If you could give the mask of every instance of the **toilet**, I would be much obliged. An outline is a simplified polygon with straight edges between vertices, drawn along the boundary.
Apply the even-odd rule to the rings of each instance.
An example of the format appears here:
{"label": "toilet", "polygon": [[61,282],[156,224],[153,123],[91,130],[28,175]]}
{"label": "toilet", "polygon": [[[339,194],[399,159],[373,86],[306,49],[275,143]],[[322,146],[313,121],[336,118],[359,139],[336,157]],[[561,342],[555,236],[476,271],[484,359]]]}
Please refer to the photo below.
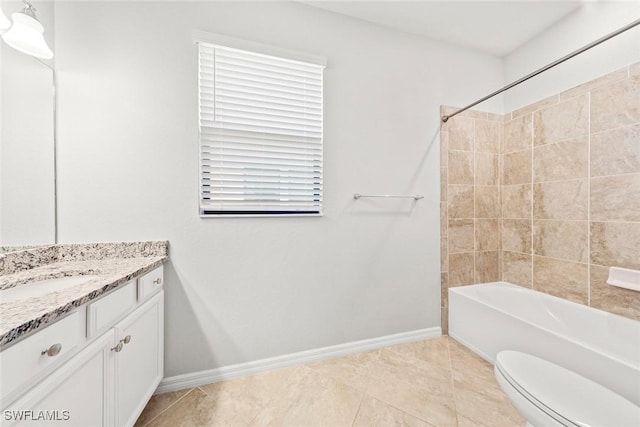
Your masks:
{"label": "toilet", "polygon": [[527,421],[527,427],[577,426],[584,427],[640,427],[640,407],[601,385],[576,373],[535,356],[515,351],[503,351],[497,354],[494,372],[499,385]]}

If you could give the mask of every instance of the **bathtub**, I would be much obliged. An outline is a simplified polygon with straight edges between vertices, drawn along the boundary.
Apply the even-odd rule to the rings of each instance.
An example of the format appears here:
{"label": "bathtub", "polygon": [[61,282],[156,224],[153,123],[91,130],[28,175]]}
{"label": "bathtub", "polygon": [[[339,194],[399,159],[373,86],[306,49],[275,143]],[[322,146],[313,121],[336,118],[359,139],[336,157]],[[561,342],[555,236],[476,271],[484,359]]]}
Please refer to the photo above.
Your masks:
{"label": "bathtub", "polygon": [[504,282],[495,282],[486,284],[449,288],[449,335],[454,338],[488,361],[494,364],[497,353],[505,349],[515,350],[535,355],[578,373],[583,376],[601,384],[640,406],[640,322]]}

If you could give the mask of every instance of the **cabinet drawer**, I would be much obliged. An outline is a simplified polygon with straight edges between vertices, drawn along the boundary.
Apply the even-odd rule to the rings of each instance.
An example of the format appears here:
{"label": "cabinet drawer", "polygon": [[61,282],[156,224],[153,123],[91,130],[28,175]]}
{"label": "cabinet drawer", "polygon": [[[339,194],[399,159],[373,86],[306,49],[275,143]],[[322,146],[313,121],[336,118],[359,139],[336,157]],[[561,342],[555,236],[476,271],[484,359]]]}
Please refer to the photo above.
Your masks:
{"label": "cabinet drawer", "polygon": [[142,302],[158,291],[163,288],[163,267],[161,266],[146,274],[138,279],[138,300]]}
{"label": "cabinet drawer", "polygon": [[81,311],[76,311],[70,315],[37,332],[5,350],[0,353],[0,369],[2,381],[1,395],[4,403],[11,401],[11,397],[16,396],[18,391],[38,377],[42,377],[65,360],[77,347],[85,342],[85,317]]}
{"label": "cabinet drawer", "polygon": [[131,310],[136,304],[136,288],[133,280],[119,289],[111,293],[95,302],[91,303],[87,306],[87,336],[91,338],[96,336],[111,326],[125,314]]}

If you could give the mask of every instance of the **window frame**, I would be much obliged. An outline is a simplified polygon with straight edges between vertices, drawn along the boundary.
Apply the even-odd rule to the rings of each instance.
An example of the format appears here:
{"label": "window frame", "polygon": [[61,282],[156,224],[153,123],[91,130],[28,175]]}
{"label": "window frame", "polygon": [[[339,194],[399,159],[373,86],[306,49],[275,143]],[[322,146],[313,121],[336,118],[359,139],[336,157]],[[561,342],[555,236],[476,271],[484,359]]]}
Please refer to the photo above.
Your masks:
{"label": "window frame", "polygon": [[[271,217],[322,217],[324,208],[324,117],[324,68],[326,68],[326,57],[299,52],[254,42],[196,30],[193,34],[193,42],[197,45],[201,43],[226,48],[239,50],[254,54],[271,56],[276,58],[318,66],[322,68],[322,76],[320,80],[321,98],[320,116],[321,120],[320,155],[320,180],[321,190],[318,209],[310,212],[289,210],[284,209],[280,210],[224,210],[208,209],[203,204],[202,190],[203,184],[202,170],[203,166],[202,151],[203,147],[201,125],[200,92],[198,96],[198,156],[199,160],[198,171],[198,209],[200,218],[230,218]],[[198,72],[200,72],[200,49],[198,45]],[[198,88],[200,88],[200,76],[198,76]]]}

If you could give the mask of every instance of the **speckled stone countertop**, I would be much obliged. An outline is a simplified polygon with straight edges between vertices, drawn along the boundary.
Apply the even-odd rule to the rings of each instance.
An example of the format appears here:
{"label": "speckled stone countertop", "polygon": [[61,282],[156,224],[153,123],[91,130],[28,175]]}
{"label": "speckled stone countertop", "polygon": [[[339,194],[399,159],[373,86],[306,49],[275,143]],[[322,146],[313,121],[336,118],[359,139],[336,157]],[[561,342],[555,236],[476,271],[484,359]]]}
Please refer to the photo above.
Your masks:
{"label": "speckled stone countertop", "polygon": [[0,297],[0,350],[5,348],[37,330],[56,321],[90,301],[97,299],[131,280],[156,268],[168,259],[168,241],[156,242],[59,245],[7,254],[0,262],[0,286],[2,290],[19,286],[29,286],[30,282],[68,276],[92,275],[97,277],[63,290],[10,302],[2,302]]}

